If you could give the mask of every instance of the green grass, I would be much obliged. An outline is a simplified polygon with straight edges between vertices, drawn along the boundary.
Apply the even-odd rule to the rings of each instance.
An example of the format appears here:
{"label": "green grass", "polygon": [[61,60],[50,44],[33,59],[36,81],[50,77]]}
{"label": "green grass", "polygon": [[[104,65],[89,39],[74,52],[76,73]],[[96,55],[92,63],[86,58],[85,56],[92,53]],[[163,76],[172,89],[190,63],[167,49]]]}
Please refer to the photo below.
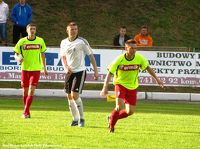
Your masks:
{"label": "green grass", "polygon": [[0,100],[0,115],[1,119],[0,124],[0,148],[51,148],[55,149],[60,148],[78,148],[82,149],[87,148],[101,148],[108,149],[114,148],[118,149],[137,148],[145,149],[143,148],[158,149],[162,148],[169,149],[195,149],[200,148],[200,112],[199,103],[174,102],[142,101],[138,101],[136,113],[132,116],[126,119],[120,120],[117,124],[115,133],[113,134],[108,133],[106,118],[114,107],[114,103],[103,100],[83,100],[84,104],[86,121],[86,128],[71,127],[67,125],[72,120],[67,107],[67,103],[64,99],[54,100],[34,100],[32,107],[32,119],[22,119],[20,118],[22,110],[22,104],[20,100],[12,99],[4,99],[6,98]]}

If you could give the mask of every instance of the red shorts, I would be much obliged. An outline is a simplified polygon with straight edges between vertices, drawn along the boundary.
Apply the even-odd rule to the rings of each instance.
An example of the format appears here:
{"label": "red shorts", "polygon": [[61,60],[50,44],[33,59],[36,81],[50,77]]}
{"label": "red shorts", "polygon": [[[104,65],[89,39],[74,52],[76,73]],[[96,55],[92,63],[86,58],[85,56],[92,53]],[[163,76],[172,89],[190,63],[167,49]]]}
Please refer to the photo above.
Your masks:
{"label": "red shorts", "polygon": [[116,98],[120,98],[123,99],[126,104],[135,105],[136,105],[137,95],[137,91],[135,90],[130,90],[126,88],[121,85],[117,84],[118,85],[115,85]]}
{"label": "red shorts", "polygon": [[40,71],[23,71],[22,69],[21,80],[21,85],[24,89],[25,88],[29,87],[29,85],[36,86],[38,85],[38,83],[40,76]]}

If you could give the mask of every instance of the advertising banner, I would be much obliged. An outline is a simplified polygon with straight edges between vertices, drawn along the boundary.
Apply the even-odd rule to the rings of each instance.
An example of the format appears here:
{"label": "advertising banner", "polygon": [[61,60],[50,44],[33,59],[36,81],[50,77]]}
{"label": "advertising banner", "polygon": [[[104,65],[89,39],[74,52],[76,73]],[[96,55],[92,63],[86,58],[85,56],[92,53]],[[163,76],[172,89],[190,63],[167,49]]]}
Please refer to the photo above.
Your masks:
{"label": "advertising banner", "polygon": [[[200,87],[200,53],[188,52],[178,52],[146,51],[137,51],[149,60],[149,63],[159,78],[164,82],[166,86],[183,86]],[[97,65],[99,73],[99,80],[94,82],[93,75],[93,68],[89,60],[88,56],[85,57],[85,64],[87,71],[87,75],[86,82],[93,83],[103,83],[107,70],[108,65],[120,54],[125,52],[121,50],[101,49],[93,49],[94,55]],[[0,81],[20,81],[21,77],[21,66],[14,58],[13,47],[0,47]],[[46,53],[45,51],[46,59],[47,69],[49,73],[49,77],[45,77],[42,73],[40,80],[44,82],[64,82],[65,73],[61,61],[59,52],[59,48],[48,47]],[[141,71],[139,77],[140,85],[152,85],[156,84],[152,77],[145,71]]]}

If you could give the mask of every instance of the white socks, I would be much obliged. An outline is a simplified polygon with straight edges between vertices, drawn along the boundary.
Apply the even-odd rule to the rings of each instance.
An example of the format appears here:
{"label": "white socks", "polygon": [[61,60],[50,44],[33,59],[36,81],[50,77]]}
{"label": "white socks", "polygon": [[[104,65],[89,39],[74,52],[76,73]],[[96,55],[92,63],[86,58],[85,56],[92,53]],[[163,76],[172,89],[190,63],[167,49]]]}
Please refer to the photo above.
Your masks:
{"label": "white socks", "polygon": [[75,101],[77,105],[78,111],[79,111],[80,119],[84,119],[83,108],[83,104],[81,98],[80,97],[76,100]]}
{"label": "white socks", "polygon": [[74,121],[78,121],[79,119],[79,112],[76,104],[74,100],[68,100],[69,106],[70,111]]}
{"label": "white socks", "polygon": [[80,119],[78,118],[83,119],[84,119],[83,108],[83,104],[81,98],[80,97],[76,100],[68,100],[69,106],[70,111],[74,121],[78,121]]}

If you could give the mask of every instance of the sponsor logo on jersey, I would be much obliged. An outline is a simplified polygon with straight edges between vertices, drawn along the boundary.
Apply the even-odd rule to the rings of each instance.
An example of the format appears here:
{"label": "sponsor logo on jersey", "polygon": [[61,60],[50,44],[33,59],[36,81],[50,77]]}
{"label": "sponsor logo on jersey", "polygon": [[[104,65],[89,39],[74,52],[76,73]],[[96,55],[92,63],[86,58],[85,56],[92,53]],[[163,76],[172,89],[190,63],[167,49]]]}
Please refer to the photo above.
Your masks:
{"label": "sponsor logo on jersey", "polygon": [[23,49],[26,50],[39,50],[41,46],[39,45],[41,44],[25,44],[24,46],[23,44]]}
{"label": "sponsor logo on jersey", "polygon": [[119,69],[125,71],[138,70],[139,69],[139,65],[135,64],[136,65],[121,65],[120,64]]}

